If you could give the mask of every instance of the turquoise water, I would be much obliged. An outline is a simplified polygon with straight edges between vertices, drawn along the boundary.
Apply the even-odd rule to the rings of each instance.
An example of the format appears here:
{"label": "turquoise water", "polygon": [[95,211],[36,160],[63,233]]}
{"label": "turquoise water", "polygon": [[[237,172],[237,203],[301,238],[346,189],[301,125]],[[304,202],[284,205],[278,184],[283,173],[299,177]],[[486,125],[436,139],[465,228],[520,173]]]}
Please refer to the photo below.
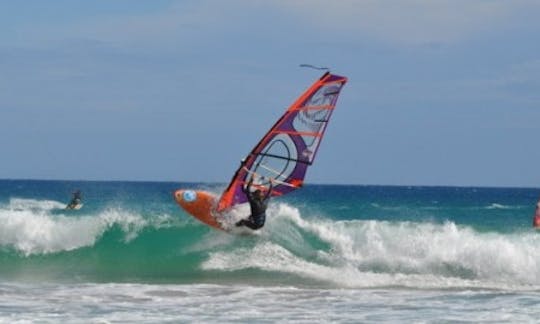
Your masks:
{"label": "turquoise water", "polygon": [[[531,228],[532,217],[540,189],[497,188],[350,186],[310,185],[288,196],[271,200],[266,227],[256,235],[235,236],[211,229],[188,216],[173,202],[172,193],[177,188],[205,189],[218,193],[225,187],[221,184],[0,180],[0,306],[0,321],[30,319],[24,307],[38,307],[38,319],[129,321],[134,320],[253,321],[271,309],[276,319],[303,321],[418,321],[457,320],[461,311],[474,321],[489,321],[491,314],[518,321],[537,319],[540,301],[540,235]],[[82,190],[84,207],[77,211],[63,210],[75,188]],[[227,309],[227,313],[205,312],[193,306],[193,295],[198,301]],[[56,302],[72,305],[63,311],[55,309]],[[173,306],[185,303],[191,305],[181,313]],[[434,310],[429,303],[438,303]],[[242,305],[252,305],[249,311]]]}

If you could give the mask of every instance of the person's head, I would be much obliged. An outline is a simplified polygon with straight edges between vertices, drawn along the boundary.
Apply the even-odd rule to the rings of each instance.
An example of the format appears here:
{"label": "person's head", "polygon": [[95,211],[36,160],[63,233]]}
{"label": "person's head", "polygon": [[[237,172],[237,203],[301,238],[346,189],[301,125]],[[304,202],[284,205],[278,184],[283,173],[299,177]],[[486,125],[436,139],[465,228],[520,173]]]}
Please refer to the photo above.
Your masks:
{"label": "person's head", "polygon": [[261,190],[258,189],[254,191],[254,196],[259,199],[262,199],[263,198],[263,194]]}

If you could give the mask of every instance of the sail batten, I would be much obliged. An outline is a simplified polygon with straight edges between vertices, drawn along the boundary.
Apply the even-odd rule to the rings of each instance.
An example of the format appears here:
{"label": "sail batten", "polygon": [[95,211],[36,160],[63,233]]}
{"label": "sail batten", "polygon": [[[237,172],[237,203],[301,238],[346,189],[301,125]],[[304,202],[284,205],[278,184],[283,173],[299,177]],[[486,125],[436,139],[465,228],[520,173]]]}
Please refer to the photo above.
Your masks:
{"label": "sail batten", "polygon": [[260,153],[259,155],[271,157],[275,158],[280,159],[302,163],[311,164],[310,162],[303,160],[290,158],[290,157],[281,156],[270,154]]}
{"label": "sail batten", "polygon": [[325,105],[327,106],[306,106],[298,107],[297,110],[315,110],[328,109],[332,109],[335,107],[333,106]]}
{"label": "sail batten", "polygon": [[271,195],[276,196],[286,194],[302,186],[307,168],[312,165],[343,85],[347,82],[347,78],[327,72],[300,96],[277,121],[242,162],[219,201],[217,210],[222,211],[238,204],[246,202],[247,198],[242,188],[253,176],[253,184],[258,188],[267,188],[271,179],[275,180]]}
{"label": "sail batten", "polygon": [[279,130],[277,130],[275,131],[272,132],[278,134],[278,133],[285,134],[297,135],[306,136],[320,137],[323,136],[319,133],[315,132],[305,132],[293,131]]}

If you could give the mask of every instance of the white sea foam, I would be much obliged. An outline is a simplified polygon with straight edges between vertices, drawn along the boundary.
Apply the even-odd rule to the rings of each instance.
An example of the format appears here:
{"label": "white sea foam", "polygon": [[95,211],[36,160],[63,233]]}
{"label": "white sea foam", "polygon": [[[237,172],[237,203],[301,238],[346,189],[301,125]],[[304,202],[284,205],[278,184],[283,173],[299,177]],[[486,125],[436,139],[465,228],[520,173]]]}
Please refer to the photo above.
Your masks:
{"label": "white sea foam", "polygon": [[[20,199],[11,199],[7,205],[0,207],[0,247],[10,247],[25,255],[39,254],[73,250],[82,247],[94,245],[106,230],[116,225],[120,227],[125,234],[125,241],[133,239],[142,228],[148,225],[148,221],[138,214],[118,209],[108,209],[95,215],[51,213],[56,209],[62,209],[65,205],[59,202],[44,200]],[[157,221],[162,222],[164,217],[158,217]]]}
{"label": "white sea foam", "polygon": [[226,213],[219,215],[218,221],[222,227],[229,231],[234,231],[232,232],[238,233],[247,232],[242,228],[244,227],[238,228],[235,227],[235,223],[242,219],[246,218],[250,214],[249,205],[247,204],[241,204],[237,205]]}
{"label": "white sea foam", "polygon": [[[284,204],[276,204],[268,211],[270,220],[260,241],[252,248],[240,247],[230,250],[213,252],[203,265],[203,269],[236,270],[251,268],[288,273],[312,279],[325,281],[348,287],[404,286],[419,287],[480,287],[489,288],[520,287],[527,289],[540,286],[540,255],[536,252],[540,243],[540,237],[534,233],[508,234],[492,233],[479,233],[470,228],[457,226],[450,221],[445,224],[373,221],[333,221],[322,219],[303,218],[297,209]],[[311,233],[321,241],[326,243],[331,247],[310,252],[317,257],[307,259],[304,249],[311,248],[299,231]]]}
{"label": "white sea foam", "polygon": [[508,206],[496,203],[492,203],[492,204],[484,208],[489,209],[513,209],[517,207],[512,206]]}
{"label": "white sea foam", "polygon": [[89,323],[134,322],[197,322],[212,323],[235,322],[292,322],[296,323],[357,322],[367,323],[396,322],[502,322],[531,323],[537,321],[540,311],[535,307],[538,296],[537,292],[503,293],[487,290],[464,290],[370,289],[309,289],[281,286],[215,285],[200,284],[186,285],[112,284],[41,284],[25,285],[0,282],[0,302],[3,310],[0,314],[0,323],[62,322]]}
{"label": "white sea foam", "polygon": [[11,198],[6,206],[2,206],[2,209],[11,210],[29,210],[50,211],[56,209],[61,209],[66,207],[66,204],[57,201],[49,200],[42,200],[19,198]]}

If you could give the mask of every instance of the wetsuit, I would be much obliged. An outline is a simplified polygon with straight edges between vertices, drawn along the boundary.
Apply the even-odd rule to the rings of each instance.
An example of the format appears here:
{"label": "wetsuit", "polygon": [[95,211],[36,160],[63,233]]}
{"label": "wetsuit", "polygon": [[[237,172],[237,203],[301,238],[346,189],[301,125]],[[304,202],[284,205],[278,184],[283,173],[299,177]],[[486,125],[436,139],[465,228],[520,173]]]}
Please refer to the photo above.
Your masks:
{"label": "wetsuit", "polygon": [[255,230],[262,228],[265,224],[267,204],[272,190],[272,182],[269,188],[265,195],[262,199],[259,199],[255,193],[249,191],[252,181],[250,181],[247,187],[242,189],[247,197],[250,205],[251,211],[251,215],[246,219],[241,220],[235,224],[238,226],[245,226]]}

